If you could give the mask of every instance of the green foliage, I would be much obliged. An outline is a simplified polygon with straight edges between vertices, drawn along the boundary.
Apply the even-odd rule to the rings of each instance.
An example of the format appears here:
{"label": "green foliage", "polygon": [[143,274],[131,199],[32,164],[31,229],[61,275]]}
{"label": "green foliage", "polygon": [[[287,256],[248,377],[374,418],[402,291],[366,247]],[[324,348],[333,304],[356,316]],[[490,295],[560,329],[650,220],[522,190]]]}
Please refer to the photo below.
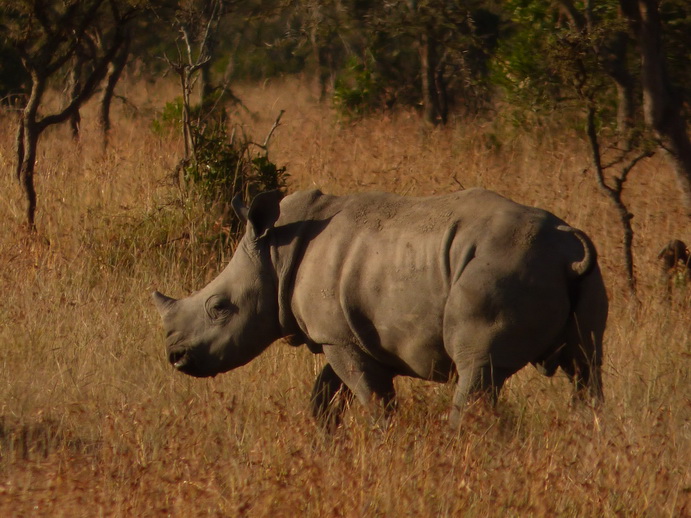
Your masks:
{"label": "green foliage", "polygon": [[263,191],[285,188],[287,177],[286,168],[276,166],[269,158],[267,150],[260,147],[258,152],[251,151],[257,146],[247,136],[230,138],[223,124],[217,124],[194,133],[195,145],[195,156],[184,167],[184,180],[187,186],[195,188],[209,206],[228,203],[236,193],[240,192],[251,198]]}
{"label": "green foliage", "polygon": [[236,131],[230,136],[226,127],[225,111],[220,116],[202,125],[198,123],[191,126],[194,145],[193,155],[182,166],[182,182],[187,192],[200,198],[207,212],[216,220],[220,221],[222,227],[227,229],[230,237],[242,231],[238,220],[230,215],[230,202],[237,193],[242,193],[245,200],[249,200],[261,192],[277,189],[285,190],[288,176],[285,166],[279,167],[270,160],[267,146],[255,144],[249,137],[243,134],[238,136]]}
{"label": "green foliage", "polygon": [[691,6],[687,0],[668,0],[660,3],[660,14],[665,38],[664,42],[668,60],[668,66],[672,82],[675,88],[688,101],[684,104],[687,116],[691,116],[691,110],[688,100],[691,96],[691,57]]}
{"label": "green foliage", "polygon": [[499,41],[497,51],[490,64],[490,81],[500,87],[505,94],[509,103],[534,111],[553,106],[559,95],[554,95],[560,85],[553,75],[545,58],[554,40],[554,20],[551,15],[549,2],[542,0],[510,0],[505,3],[505,12],[508,17],[503,34]]}
{"label": "green foliage", "polygon": [[152,131],[159,136],[172,131],[180,132],[182,127],[183,113],[183,102],[182,97],[178,97],[171,101],[166,103],[160,115],[152,120]]}
{"label": "green foliage", "polygon": [[[581,28],[565,20],[563,15],[556,10],[553,3],[546,0],[509,0],[504,5],[506,17],[505,28],[491,65],[491,81],[501,89],[505,98],[515,111],[514,120],[521,124],[530,119],[529,114],[545,115],[555,111],[562,112],[574,108],[579,112],[588,104],[597,105],[597,122],[600,127],[615,127],[617,100],[613,82],[606,72],[606,64],[614,59],[614,48],[618,35],[626,32],[627,26],[617,15],[617,1],[606,1],[594,6],[593,23],[585,28],[585,13],[576,10],[574,16],[580,16]],[[576,7],[583,7],[577,2]]]}
{"label": "green foliage", "polygon": [[[434,77],[433,83],[438,94],[449,105],[476,112],[490,96],[486,87],[487,63],[497,43],[499,17],[481,1],[468,2],[433,0],[414,3],[400,0],[370,7],[366,17],[365,46],[367,53],[371,55],[375,73],[381,88],[387,93],[380,97],[380,103],[390,105],[394,102],[407,106],[419,106],[423,97],[421,76],[429,71]],[[422,71],[421,51],[424,45],[429,46],[429,70]]]}
{"label": "green foliage", "polygon": [[[203,106],[190,107],[191,156],[180,163],[178,170],[178,177],[184,197],[184,204],[188,205],[196,200],[200,201],[207,220],[217,222],[213,228],[222,232],[196,236],[197,240],[213,244],[219,240],[225,242],[242,230],[237,219],[231,216],[230,202],[237,193],[242,193],[244,199],[249,200],[261,192],[278,189],[285,190],[288,177],[285,166],[279,167],[270,160],[267,144],[258,145],[235,127],[230,135],[227,125],[227,115],[221,94],[216,94]],[[183,131],[183,101],[180,97],[173,101],[166,103],[160,115],[152,121],[152,131],[158,134]]]}
{"label": "green foliage", "polygon": [[340,114],[350,119],[359,118],[379,108],[382,95],[382,89],[380,85],[380,81],[371,70],[372,61],[366,62],[353,56],[348,61],[336,79],[334,88],[333,101]]}
{"label": "green foliage", "polygon": [[288,175],[285,166],[277,167],[275,163],[271,162],[268,157],[268,153],[256,155],[252,160],[252,174],[250,177],[249,191],[258,190],[262,191],[279,189],[284,190],[286,186],[286,182]]}

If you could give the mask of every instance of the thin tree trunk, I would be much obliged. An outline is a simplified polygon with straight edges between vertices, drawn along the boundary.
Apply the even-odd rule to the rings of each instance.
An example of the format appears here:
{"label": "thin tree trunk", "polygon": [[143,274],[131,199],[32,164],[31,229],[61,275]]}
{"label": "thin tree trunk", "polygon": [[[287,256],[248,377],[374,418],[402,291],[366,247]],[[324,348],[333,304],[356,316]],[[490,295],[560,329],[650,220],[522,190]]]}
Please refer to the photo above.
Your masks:
{"label": "thin tree trunk", "polygon": [[180,77],[183,97],[182,116],[182,123],[184,146],[184,160],[188,162],[191,158],[196,163],[195,143],[192,135],[191,124],[192,124],[191,119],[190,108],[191,72],[190,68],[184,68]]}
{"label": "thin tree trunk", "polygon": [[19,180],[25,195],[26,209],[25,208],[26,219],[29,230],[36,231],[35,216],[37,200],[34,184],[34,172],[37,146],[39,134],[35,122],[29,125],[25,119],[24,126],[24,156],[19,169]]}
{"label": "thin tree trunk", "polygon": [[17,162],[16,160],[15,174],[18,181],[20,181],[21,177],[21,169],[24,159],[24,119],[23,115],[19,117],[17,132],[15,143],[15,151]]}
{"label": "thin tree trunk", "polygon": [[198,77],[199,84],[198,85],[199,105],[202,109],[206,108],[214,89],[211,77],[212,57],[215,53],[217,45],[215,38],[215,34],[224,9],[222,1],[214,0],[206,0],[203,10],[203,16],[206,21],[206,27],[202,39],[198,61],[202,62],[200,66],[200,73]]}
{"label": "thin tree trunk", "polygon": [[440,112],[436,87],[436,48],[434,40],[430,36],[430,30],[426,29],[422,34],[419,49],[421,70],[422,90],[422,99],[424,114],[424,120],[429,123],[436,125],[440,122]]}
{"label": "thin tree trunk", "polygon": [[448,122],[448,94],[446,86],[446,81],[444,75],[444,65],[441,63],[437,63],[435,73],[435,91],[437,102],[437,106],[439,113],[440,122],[444,125]]}
{"label": "thin tree trunk", "polygon": [[613,77],[615,84],[617,95],[617,129],[620,134],[625,135],[629,134],[633,124],[635,112],[634,107],[634,91],[632,81],[620,81]]}
{"label": "thin tree trunk", "polygon": [[199,105],[202,109],[202,113],[206,113],[206,109],[214,89],[211,78],[211,66],[212,62],[210,60],[200,67],[200,73],[198,77],[198,83]]}
{"label": "thin tree trunk", "polygon": [[104,151],[108,145],[109,133],[111,128],[110,111],[115,88],[123,71],[128,59],[131,40],[131,35],[128,33],[125,37],[120,49],[112,61],[109,63],[105,86],[103,90],[100,102],[99,119],[99,124],[102,134],[102,144]]}
{"label": "thin tree trunk", "polygon": [[614,81],[617,93],[617,128],[621,135],[628,135],[633,126],[635,115],[635,102],[634,97],[635,83],[634,78],[628,69],[627,64],[627,57],[629,45],[629,36],[623,31],[619,31],[615,36],[611,46],[608,47],[609,54],[605,60],[604,65],[605,71]]}
{"label": "thin tree trunk", "polygon": [[26,209],[26,219],[29,230],[36,231],[35,221],[36,203],[37,199],[34,184],[34,177],[37,143],[41,131],[36,119],[38,110],[46,84],[46,78],[38,73],[32,72],[32,90],[28,101],[23,111],[22,118],[18,132],[18,140],[21,135],[21,143],[17,143],[18,162],[17,166],[18,178],[25,195]]}
{"label": "thin tree trunk", "polygon": [[[76,54],[73,59],[73,65],[70,70],[69,79],[68,92],[70,103],[81,90],[82,85],[81,82],[81,73],[83,64],[82,59],[79,54]],[[80,136],[81,115],[79,109],[72,112],[69,119],[69,123],[73,140],[78,141]]]}
{"label": "thin tree trunk", "polygon": [[691,144],[683,115],[681,99],[672,87],[666,67],[666,58],[662,45],[662,31],[657,0],[620,0],[623,12],[627,15],[637,36],[641,55],[641,69],[645,122],[652,128],[674,169],[688,217],[691,218]]}
{"label": "thin tree trunk", "polygon": [[324,37],[320,35],[320,30],[323,30],[324,19],[320,2],[312,2],[309,7],[310,21],[310,40],[311,48],[315,69],[319,85],[319,103],[325,102],[329,90],[332,85],[330,85],[333,74],[332,58],[329,40],[329,36]]}

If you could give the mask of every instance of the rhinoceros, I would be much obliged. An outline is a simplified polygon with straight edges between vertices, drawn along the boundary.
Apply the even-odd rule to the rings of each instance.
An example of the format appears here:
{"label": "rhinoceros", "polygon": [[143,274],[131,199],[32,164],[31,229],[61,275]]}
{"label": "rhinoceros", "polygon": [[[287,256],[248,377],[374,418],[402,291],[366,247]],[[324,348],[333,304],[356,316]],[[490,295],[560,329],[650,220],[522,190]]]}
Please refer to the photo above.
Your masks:
{"label": "rhinoceros", "polygon": [[327,363],[316,379],[311,402],[313,415],[322,423],[338,424],[344,404],[338,393],[354,396],[374,413],[386,417],[394,406],[394,377],[406,376],[456,384],[449,421],[453,427],[459,426],[466,401],[471,394],[486,394],[494,401],[506,379],[531,362],[548,377],[560,367],[572,380],[577,397],[595,403],[603,399],[601,379],[602,343],[609,306],[594,246],[586,235],[545,210],[524,206],[488,190],[476,188],[439,196],[408,197],[378,192],[333,196],[316,190],[297,192],[285,197],[277,190],[257,195],[248,208],[237,196],[232,202],[236,213],[246,224],[246,231],[233,256],[221,274],[201,290],[179,301],[156,292],[152,295],[165,325],[168,359],[177,370],[196,377],[214,376],[248,363],[281,337],[292,345],[305,344],[312,352],[324,355]]}

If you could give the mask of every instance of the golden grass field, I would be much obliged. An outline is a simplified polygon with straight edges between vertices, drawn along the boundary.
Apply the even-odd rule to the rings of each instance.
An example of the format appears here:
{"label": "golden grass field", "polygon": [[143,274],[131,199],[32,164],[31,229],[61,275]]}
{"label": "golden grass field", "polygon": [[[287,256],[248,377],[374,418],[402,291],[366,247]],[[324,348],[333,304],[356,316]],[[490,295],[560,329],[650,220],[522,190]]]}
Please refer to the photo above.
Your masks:
{"label": "golden grass field", "polygon": [[676,289],[669,301],[658,269],[657,252],[671,237],[691,242],[691,231],[669,166],[657,155],[632,172],[625,196],[634,215],[635,253],[640,305],[626,293],[619,222],[610,202],[596,187],[582,135],[562,118],[528,132],[511,127],[504,119],[459,120],[444,128],[425,128],[412,111],[378,116],[355,123],[340,123],[329,107],[316,105],[310,85],[295,80],[238,88],[237,92],[254,116],[238,116],[257,140],[263,140],[280,109],[287,110],[271,144],[271,159],[289,169],[291,190],[316,187],[333,194],[377,189],[416,196],[474,186],[488,187],[524,203],[544,207],[589,233],[597,245],[611,303],[604,362],[605,405],[599,412],[570,405],[571,387],[562,375],[544,379],[530,366],[509,380],[495,409],[470,407],[460,433],[450,433],[445,422],[453,387],[397,378],[400,407],[386,432],[372,430],[358,406],[351,409],[342,429],[329,439],[311,420],[308,403],[312,383],[324,359],[279,342],[251,364],[213,379],[196,380],[173,371],[165,358],[161,323],[149,297],[153,288],[178,297],[204,285],[220,271],[232,252],[207,246],[197,238],[215,225],[192,200],[186,200],[170,176],[182,153],[179,136],[158,137],[150,130],[152,117],[177,93],[171,85],[124,81],[120,90],[135,107],[116,105],[112,145],[104,154],[87,106],[81,144],[72,143],[65,127],[48,131],[40,143],[36,182],[39,199],[36,236],[24,229],[22,194],[13,175],[14,114],[2,113],[0,132],[0,328],[0,516],[92,517],[99,516],[341,516],[345,517],[396,516],[613,516],[678,517],[691,515],[691,336],[690,287]]}

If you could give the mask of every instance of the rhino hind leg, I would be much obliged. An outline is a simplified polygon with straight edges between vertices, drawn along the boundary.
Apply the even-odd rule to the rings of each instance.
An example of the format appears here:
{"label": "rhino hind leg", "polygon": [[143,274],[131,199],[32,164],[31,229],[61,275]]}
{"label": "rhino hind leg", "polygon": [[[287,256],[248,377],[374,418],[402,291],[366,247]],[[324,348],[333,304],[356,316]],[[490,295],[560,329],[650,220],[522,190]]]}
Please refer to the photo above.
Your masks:
{"label": "rhino hind leg", "polygon": [[319,424],[328,432],[333,432],[339,425],[341,421],[342,415],[348,404],[352,399],[352,393],[333,369],[333,368],[328,362],[317,377],[313,389],[311,399],[312,414]]}
{"label": "rhino hind leg", "polygon": [[566,344],[560,358],[560,366],[573,381],[575,392],[575,399],[600,404],[604,399],[601,374],[603,337],[608,313],[608,303],[604,285],[598,268],[583,279],[578,287],[573,314],[569,321],[566,336]]}
{"label": "rhino hind leg", "polygon": [[569,349],[562,357],[560,366],[564,372],[568,375],[572,382],[574,387],[574,401],[586,402],[598,405],[604,401],[604,396],[602,387],[601,368],[600,360],[595,353],[595,349],[589,342],[595,342],[592,334],[590,339],[586,338],[577,341],[575,340],[569,344]]}
{"label": "rhino hind leg", "polygon": [[556,372],[560,365],[562,353],[563,345],[562,344],[549,353],[544,357],[532,363],[539,373],[547,377],[552,377]]}
{"label": "rhino hind leg", "polygon": [[328,345],[324,345],[324,353],[335,374],[355,396],[371,415],[375,425],[386,427],[391,413],[395,408],[395,391],[393,383],[394,374],[386,367],[354,347],[347,347]]}

